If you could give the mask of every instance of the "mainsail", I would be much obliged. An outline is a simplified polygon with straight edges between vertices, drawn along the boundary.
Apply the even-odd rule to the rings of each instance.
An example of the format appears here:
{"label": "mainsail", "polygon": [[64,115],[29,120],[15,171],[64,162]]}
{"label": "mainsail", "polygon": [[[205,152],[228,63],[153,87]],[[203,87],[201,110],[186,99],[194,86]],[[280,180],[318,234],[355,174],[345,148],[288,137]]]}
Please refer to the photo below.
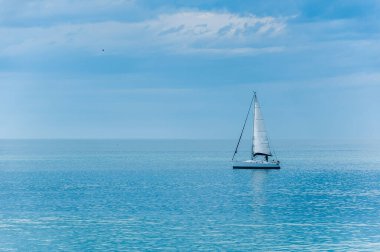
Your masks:
{"label": "mainsail", "polygon": [[270,150],[269,143],[267,135],[265,128],[263,119],[258,99],[257,100],[256,94],[254,94],[255,100],[254,106],[253,133],[253,144],[252,148],[253,156],[260,155],[270,156],[272,155]]}

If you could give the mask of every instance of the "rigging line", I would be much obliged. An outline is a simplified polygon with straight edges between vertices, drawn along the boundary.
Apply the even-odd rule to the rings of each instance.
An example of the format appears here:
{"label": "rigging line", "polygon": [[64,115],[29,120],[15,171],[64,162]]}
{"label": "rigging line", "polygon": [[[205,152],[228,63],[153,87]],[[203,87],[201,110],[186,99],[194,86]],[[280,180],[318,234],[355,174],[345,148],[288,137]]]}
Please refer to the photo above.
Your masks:
{"label": "rigging line", "polygon": [[[276,153],[274,149],[274,148],[270,151],[272,151],[276,160],[278,160]],[[269,135],[268,137],[267,135],[268,141],[269,146],[272,146],[272,143],[269,137]]]}
{"label": "rigging line", "polygon": [[255,91],[254,94],[252,97],[250,104],[249,109],[247,113],[243,127],[238,141],[237,146],[236,145],[235,151],[232,158],[233,161],[238,150],[239,145],[244,131],[249,115],[253,102],[255,95]]}

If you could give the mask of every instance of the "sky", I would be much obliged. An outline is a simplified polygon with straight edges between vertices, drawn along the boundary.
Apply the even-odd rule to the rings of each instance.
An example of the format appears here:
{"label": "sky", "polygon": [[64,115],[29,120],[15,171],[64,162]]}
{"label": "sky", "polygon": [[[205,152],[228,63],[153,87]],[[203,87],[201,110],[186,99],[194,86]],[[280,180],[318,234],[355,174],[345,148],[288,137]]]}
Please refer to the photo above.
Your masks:
{"label": "sky", "polygon": [[238,139],[253,91],[257,91],[269,136],[274,139],[380,139],[380,18],[380,2],[375,0],[320,0],[316,1],[292,0],[233,0],[165,0],[0,0],[0,138],[131,138]]}

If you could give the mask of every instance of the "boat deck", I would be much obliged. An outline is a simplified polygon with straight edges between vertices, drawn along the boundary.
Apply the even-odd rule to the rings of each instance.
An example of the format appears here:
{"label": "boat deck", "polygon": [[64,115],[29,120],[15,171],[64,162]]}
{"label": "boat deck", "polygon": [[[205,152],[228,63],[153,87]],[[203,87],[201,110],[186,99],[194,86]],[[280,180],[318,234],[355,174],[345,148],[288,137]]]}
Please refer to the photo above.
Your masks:
{"label": "boat deck", "polygon": [[236,169],[280,169],[280,164],[277,162],[271,162],[259,161],[250,160],[246,161],[238,161],[233,163],[233,168]]}

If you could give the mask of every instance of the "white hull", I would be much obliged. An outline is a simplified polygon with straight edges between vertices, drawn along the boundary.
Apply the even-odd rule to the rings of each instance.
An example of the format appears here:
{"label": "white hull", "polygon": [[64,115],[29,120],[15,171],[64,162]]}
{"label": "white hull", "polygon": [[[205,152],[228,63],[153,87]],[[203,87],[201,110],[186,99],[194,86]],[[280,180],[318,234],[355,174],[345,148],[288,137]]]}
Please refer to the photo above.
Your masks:
{"label": "white hull", "polygon": [[236,169],[280,169],[280,167],[279,162],[275,161],[260,161],[252,160],[248,160],[246,161],[237,161],[233,162],[233,168]]}

